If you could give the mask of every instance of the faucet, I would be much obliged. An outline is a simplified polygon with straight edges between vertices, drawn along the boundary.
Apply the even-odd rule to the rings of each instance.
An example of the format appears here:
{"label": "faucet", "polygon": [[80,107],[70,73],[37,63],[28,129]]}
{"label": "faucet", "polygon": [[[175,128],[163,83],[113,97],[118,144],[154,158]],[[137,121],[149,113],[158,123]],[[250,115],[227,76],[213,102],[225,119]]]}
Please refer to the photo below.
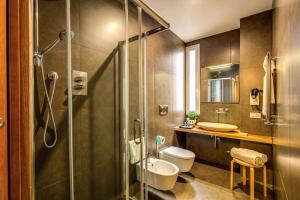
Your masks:
{"label": "faucet", "polygon": [[150,165],[149,164],[153,167],[153,163],[150,162],[150,158],[152,155],[149,151],[146,155],[146,165]]}
{"label": "faucet", "polygon": [[215,112],[218,114],[218,124],[219,122],[219,115],[222,114],[226,114],[230,111],[229,110],[228,108],[218,108],[218,110],[217,108]]}
{"label": "faucet", "polygon": [[229,109],[227,108],[218,108],[216,111],[217,114],[227,114],[229,111]]}

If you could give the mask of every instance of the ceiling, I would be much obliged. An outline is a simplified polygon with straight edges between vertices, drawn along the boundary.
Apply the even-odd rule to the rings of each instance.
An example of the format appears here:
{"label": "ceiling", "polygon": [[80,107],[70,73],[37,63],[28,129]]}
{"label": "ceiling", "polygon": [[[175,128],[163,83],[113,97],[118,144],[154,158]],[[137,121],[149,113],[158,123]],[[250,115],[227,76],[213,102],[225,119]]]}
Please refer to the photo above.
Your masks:
{"label": "ceiling", "polygon": [[246,17],[258,13],[268,10],[272,8],[272,0],[142,0],[156,11],[167,21],[171,24],[171,30],[186,42],[220,33],[239,28],[240,26],[240,18]]}

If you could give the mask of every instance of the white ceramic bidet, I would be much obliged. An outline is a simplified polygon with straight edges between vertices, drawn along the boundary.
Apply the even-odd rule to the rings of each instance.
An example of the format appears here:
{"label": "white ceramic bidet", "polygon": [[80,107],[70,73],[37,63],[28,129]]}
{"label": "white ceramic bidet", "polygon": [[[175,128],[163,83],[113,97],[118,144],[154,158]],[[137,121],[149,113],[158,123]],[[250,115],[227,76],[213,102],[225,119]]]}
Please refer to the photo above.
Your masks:
{"label": "white ceramic bidet", "polygon": [[[162,160],[154,158],[149,158],[148,161],[148,166],[147,181],[148,185],[149,185],[154,188],[160,190],[171,190],[174,186],[176,182],[179,171],[179,168],[175,165],[169,162]],[[139,162],[136,166],[137,178],[139,182],[140,180],[140,164]],[[144,162],[144,171],[145,169],[145,160]]]}

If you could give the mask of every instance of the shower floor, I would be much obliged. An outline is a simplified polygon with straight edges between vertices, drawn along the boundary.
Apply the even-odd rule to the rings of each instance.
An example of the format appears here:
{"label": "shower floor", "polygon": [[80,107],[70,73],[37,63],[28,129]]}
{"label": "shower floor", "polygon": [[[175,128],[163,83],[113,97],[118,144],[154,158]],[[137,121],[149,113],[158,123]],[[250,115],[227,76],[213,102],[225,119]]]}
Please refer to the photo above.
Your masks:
{"label": "shower floor", "polygon": [[[149,200],[197,200],[201,199],[212,200],[228,200],[233,199],[242,200],[249,199],[249,184],[247,181],[247,186],[243,187],[241,183],[241,179],[240,174],[236,173],[234,175],[234,181],[237,185],[233,192],[229,188],[229,183],[230,171],[222,169],[208,165],[195,162],[192,169],[190,173],[185,173],[180,175],[177,180],[175,187],[170,191],[165,192],[159,191],[153,188],[149,189]],[[255,199],[264,199],[262,190],[262,186],[257,184],[255,191]],[[272,199],[272,191],[268,191],[268,197],[265,199]]]}

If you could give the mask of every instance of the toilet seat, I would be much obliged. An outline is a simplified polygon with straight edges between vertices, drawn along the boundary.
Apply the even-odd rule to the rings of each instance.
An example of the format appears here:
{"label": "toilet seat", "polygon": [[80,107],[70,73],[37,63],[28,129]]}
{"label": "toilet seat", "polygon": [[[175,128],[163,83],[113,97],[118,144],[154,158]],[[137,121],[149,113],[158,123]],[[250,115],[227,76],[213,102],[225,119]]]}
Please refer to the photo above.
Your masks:
{"label": "toilet seat", "polygon": [[188,150],[181,148],[180,148],[173,146],[169,146],[171,147],[167,147],[161,151],[170,156],[171,156],[182,159],[193,159],[195,158],[195,154],[192,152]]}

